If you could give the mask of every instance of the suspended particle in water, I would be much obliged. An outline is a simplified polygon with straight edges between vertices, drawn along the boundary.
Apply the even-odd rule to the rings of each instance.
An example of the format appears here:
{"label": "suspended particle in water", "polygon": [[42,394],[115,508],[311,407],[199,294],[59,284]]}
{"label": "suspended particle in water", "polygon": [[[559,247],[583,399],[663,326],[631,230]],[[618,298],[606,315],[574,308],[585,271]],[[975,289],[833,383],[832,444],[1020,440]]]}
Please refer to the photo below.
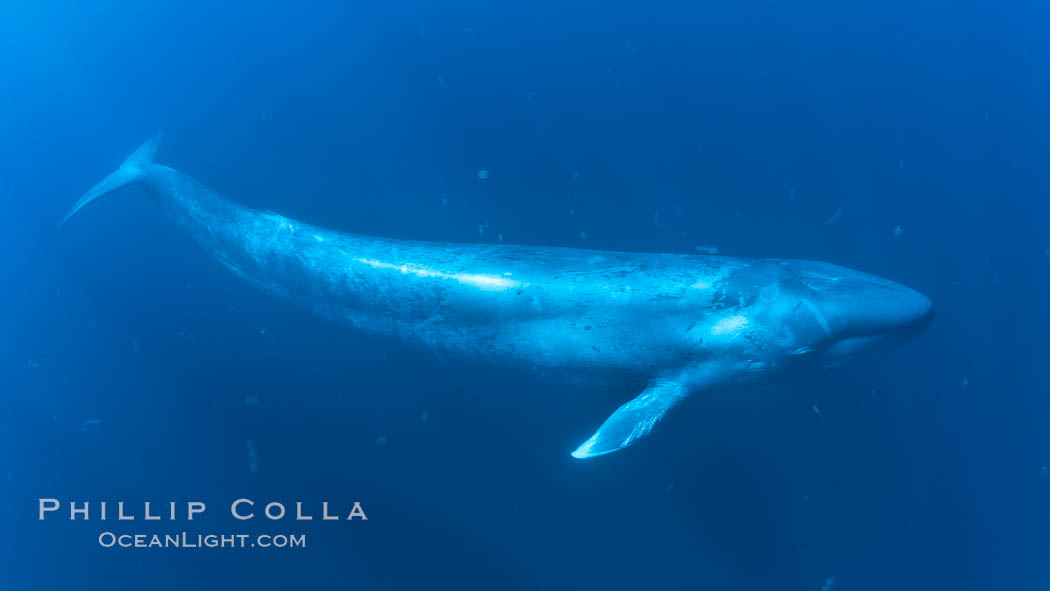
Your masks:
{"label": "suspended particle in water", "polygon": [[584,231],[580,231],[579,234],[579,238],[582,239],[586,239],[587,237],[587,233]]}
{"label": "suspended particle in water", "polygon": [[826,428],[828,425],[826,419],[817,405],[813,405],[812,408],[813,412],[818,416]]}
{"label": "suspended particle in water", "polygon": [[901,237],[904,231],[902,226],[901,225],[897,225],[894,229],[894,236],[897,238]]}
{"label": "suspended particle in water", "polygon": [[252,439],[246,439],[246,446],[248,454],[249,464],[249,471],[253,474],[257,473],[259,468],[255,441]]}
{"label": "suspended particle in water", "polygon": [[259,395],[252,395],[244,399],[245,404],[250,405],[258,405],[260,401]]}
{"label": "suspended particle in water", "polygon": [[477,172],[477,178],[481,180],[487,180],[489,177],[489,173],[487,170],[483,169]]}
{"label": "suspended particle in water", "polygon": [[824,225],[829,225],[833,223],[838,220],[842,212],[841,208],[837,208],[832,214],[831,216],[824,220]]}
{"label": "suspended particle in water", "polygon": [[504,241],[502,233],[498,233],[497,238],[498,236],[498,240],[501,244]]}
{"label": "suspended particle in water", "polygon": [[266,333],[266,329],[265,327],[261,327],[257,329],[257,331],[260,336],[264,336]]}
{"label": "suspended particle in water", "polygon": [[1044,477],[1048,475],[1048,468],[1047,466],[1043,466],[1040,470],[1040,475]]}
{"label": "suspended particle in water", "polygon": [[421,417],[421,421],[423,422],[427,422],[428,420],[428,411],[424,410],[422,413]]}
{"label": "suspended particle in water", "polygon": [[377,437],[376,444],[378,447],[382,447],[386,445],[387,441],[387,440],[386,436],[380,435],[381,436]]}
{"label": "suspended particle in water", "polygon": [[966,388],[967,386],[968,388],[969,382],[968,377],[963,376],[965,377],[962,380],[962,387]]}
{"label": "suspended particle in water", "polygon": [[81,425],[79,430],[82,432],[86,432],[89,428],[100,424],[102,420],[94,418],[85,420]]}
{"label": "suspended particle in water", "polygon": [[824,585],[822,586],[821,591],[831,591],[831,590],[835,583],[835,578],[829,577],[826,581]]}

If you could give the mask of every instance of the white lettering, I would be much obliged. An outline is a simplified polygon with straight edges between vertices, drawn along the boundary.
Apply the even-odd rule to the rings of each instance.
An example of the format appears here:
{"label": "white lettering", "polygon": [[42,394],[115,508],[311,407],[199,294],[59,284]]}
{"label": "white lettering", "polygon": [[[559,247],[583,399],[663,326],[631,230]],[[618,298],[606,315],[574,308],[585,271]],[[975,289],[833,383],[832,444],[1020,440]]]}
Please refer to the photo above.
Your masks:
{"label": "white lettering", "polygon": [[355,517],[360,517],[364,520],[367,520],[367,516],[366,516],[360,503],[355,501],[355,502],[351,511],[346,520],[351,520]]}
{"label": "white lettering", "polygon": [[206,509],[205,503],[201,502],[190,502],[187,504],[188,510],[187,512],[188,516],[188,520],[193,520],[194,515],[203,513]]}
{"label": "white lettering", "polygon": [[38,520],[45,520],[44,516],[45,512],[57,511],[60,507],[60,502],[56,499],[38,499]]}
{"label": "white lettering", "polygon": [[70,520],[76,520],[77,513],[83,515],[84,520],[89,520],[89,504],[86,500],[83,504],[83,508],[78,509],[76,506],[77,502],[73,501],[70,504]]}
{"label": "white lettering", "polygon": [[254,502],[248,499],[243,499],[243,498],[235,501],[231,506],[231,513],[236,519],[241,520],[246,520],[250,519],[254,517],[254,513],[249,513],[245,516],[240,514],[237,509],[240,504],[247,504],[249,507],[254,506]]}
{"label": "white lettering", "polygon": [[[271,502],[266,506],[264,511],[267,517],[272,520],[279,520],[283,518],[285,514],[285,507],[281,503],[277,502]],[[276,516],[271,514],[271,507],[276,507],[280,509],[280,513]]]}
{"label": "white lettering", "polygon": [[323,512],[322,510],[323,515],[322,520],[339,520],[338,516],[329,515],[328,510],[328,502],[326,501],[322,503]]}

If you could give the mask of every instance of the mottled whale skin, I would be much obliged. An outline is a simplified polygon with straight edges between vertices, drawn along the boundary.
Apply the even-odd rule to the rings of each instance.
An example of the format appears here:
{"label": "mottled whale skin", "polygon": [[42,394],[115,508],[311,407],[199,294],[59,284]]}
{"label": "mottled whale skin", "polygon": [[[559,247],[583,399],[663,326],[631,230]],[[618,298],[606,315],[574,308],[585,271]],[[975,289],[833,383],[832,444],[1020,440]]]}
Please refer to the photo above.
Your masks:
{"label": "mottled whale skin", "polygon": [[172,221],[233,272],[266,291],[294,301],[327,318],[359,329],[474,359],[592,381],[635,385],[642,393],[616,410],[572,455],[580,459],[619,450],[646,436],[671,407],[695,392],[805,374],[901,341],[920,332],[933,316],[929,299],[898,283],[831,264],[802,260],[746,259],[719,256],[598,251],[567,248],[425,242],[371,237],[331,230],[238,205],[176,170],[153,162],[159,136],[140,147],[117,170],[82,197],[63,221],[92,201],[130,183],[146,187]]}

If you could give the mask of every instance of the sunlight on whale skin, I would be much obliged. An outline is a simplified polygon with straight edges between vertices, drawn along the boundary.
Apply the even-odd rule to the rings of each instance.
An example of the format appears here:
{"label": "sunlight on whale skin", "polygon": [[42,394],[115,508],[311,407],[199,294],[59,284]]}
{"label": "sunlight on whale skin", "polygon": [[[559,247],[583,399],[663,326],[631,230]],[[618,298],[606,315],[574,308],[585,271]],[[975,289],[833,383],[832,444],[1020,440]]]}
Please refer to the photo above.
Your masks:
{"label": "sunlight on whale skin", "polygon": [[550,374],[637,387],[642,393],[617,409],[572,455],[582,459],[617,451],[648,435],[669,409],[693,393],[808,374],[902,342],[922,331],[934,317],[931,300],[904,285],[832,264],[803,260],[741,259],[725,256],[613,252],[567,248],[425,242],[379,238],[334,231],[237,205],[180,172],[154,163],[159,135],[128,156],[120,168],[85,194],[62,220],[63,224],[86,204],[129,184],[144,186],[173,221],[227,268],[265,291],[294,301],[325,317],[365,331],[491,363],[538,369]]}

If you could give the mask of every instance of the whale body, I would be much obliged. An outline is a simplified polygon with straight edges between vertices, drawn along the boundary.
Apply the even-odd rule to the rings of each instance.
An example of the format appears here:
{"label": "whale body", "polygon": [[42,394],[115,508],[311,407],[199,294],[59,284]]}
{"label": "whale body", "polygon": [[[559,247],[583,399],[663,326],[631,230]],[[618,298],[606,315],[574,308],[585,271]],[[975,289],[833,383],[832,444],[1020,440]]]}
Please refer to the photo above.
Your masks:
{"label": "whale body", "polygon": [[145,186],[168,216],[223,265],[265,291],[294,301],[325,317],[369,333],[385,335],[471,359],[535,370],[566,378],[634,385],[641,393],[615,410],[572,455],[584,459],[619,450],[648,435],[668,410],[695,392],[775,380],[810,373],[906,340],[921,331],[933,317],[931,300],[904,285],[837,265],[805,260],[745,259],[722,256],[601,251],[569,248],[443,243],[378,238],[336,231],[237,205],[179,171],[154,163],[159,135],[128,156],[120,168],[86,193],[63,219],[62,224],[85,205],[126,185]]}

